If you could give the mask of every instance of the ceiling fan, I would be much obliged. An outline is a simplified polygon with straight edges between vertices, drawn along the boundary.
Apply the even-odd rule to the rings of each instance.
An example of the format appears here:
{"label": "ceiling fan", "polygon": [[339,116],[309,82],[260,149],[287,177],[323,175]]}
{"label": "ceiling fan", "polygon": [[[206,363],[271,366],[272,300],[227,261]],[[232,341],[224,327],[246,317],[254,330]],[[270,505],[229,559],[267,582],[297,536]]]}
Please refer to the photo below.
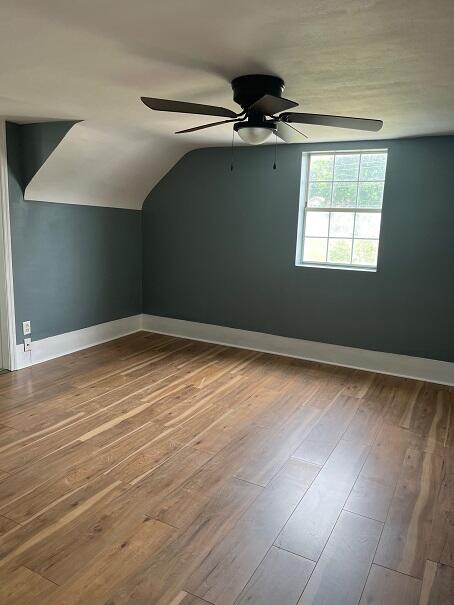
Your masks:
{"label": "ceiling fan", "polygon": [[141,97],[142,102],[152,110],[224,117],[228,119],[197,126],[176,132],[176,134],[189,133],[227,123],[233,123],[233,128],[247,144],[260,144],[266,141],[273,133],[285,142],[299,142],[307,136],[294,127],[293,124],[309,124],[344,128],[375,132],[380,130],[384,123],[380,120],[330,115],[290,112],[286,110],[296,107],[298,103],[281,97],[285,84],[281,78],[268,75],[243,75],[231,81],[234,101],[241,106],[242,111],[238,113],[226,108],[201,104],[145,97]]}

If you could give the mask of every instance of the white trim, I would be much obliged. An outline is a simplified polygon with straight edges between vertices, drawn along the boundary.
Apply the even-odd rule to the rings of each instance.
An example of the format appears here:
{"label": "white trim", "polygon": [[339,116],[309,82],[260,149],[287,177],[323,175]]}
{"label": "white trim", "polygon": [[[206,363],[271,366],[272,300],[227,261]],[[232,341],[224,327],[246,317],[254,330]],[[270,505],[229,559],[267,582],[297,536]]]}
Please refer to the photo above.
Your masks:
{"label": "white trim", "polygon": [[23,352],[23,344],[16,346],[17,369],[23,368],[112,340],[141,330],[207,342],[330,364],[454,386],[454,363],[355,348],[285,337],[221,326],[150,315],[137,315],[32,342],[32,352]]}
{"label": "white trim", "polygon": [[297,227],[296,244],[295,265],[298,266],[301,264],[303,256],[304,232],[304,221],[307,190],[307,186],[309,175],[309,153],[303,153],[302,155],[300,184],[299,195],[299,201]]}
{"label": "white trim", "polygon": [[[380,244],[380,230],[377,238],[355,237],[355,226],[358,213],[373,213],[382,215],[382,206],[379,208],[335,207],[331,204],[324,207],[308,207],[311,168],[313,156],[324,155],[333,155],[333,164],[331,178],[316,182],[331,184],[331,198],[334,193],[334,184],[339,183],[356,183],[356,199],[358,196],[360,183],[381,183],[385,186],[388,155],[389,149],[376,150],[372,149],[363,150],[359,149],[354,151],[348,151],[344,150],[338,151],[333,150],[320,152],[315,151],[303,152],[302,157],[300,194],[298,221],[295,267],[311,267],[337,269],[366,270],[377,272],[378,259]],[[352,237],[344,238],[351,240],[351,246],[350,263],[336,263],[328,260],[330,239],[335,239],[330,234],[330,226],[331,216],[336,213],[354,213]],[[305,232],[306,228],[307,216],[314,212],[321,212],[328,213],[328,226],[326,240],[326,257],[324,262],[304,261],[304,251],[307,240],[312,239],[317,236],[307,236]],[[386,154],[385,177],[383,181],[361,180],[361,163],[364,155],[378,153]],[[356,180],[339,181],[335,179],[336,156],[351,154],[359,156],[358,172]],[[355,240],[377,240],[377,261],[375,265],[361,265],[353,262],[353,253]]]}
{"label": "white trim", "polygon": [[5,120],[0,120],[0,323],[1,353],[0,368],[16,370],[16,351],[15,346],[16,338],[13,281],[10,220],[9,205],[8,175]]}
{"label": "white trim", "polygon": [[454,363],[390,353],[380,352],[273,335],[220,326],[149,315],[143,315],[142,330],[188,338],[196,340],[298,358],[408,378],[449,385],[454,385]]}
{"label": "white trim", "polygon": [[101,324],[35,341],[32,342],[32,350],[25,353],[23,344],[16,345],[17,369],[28,367],[45,361],[65,355],[90,347],[136,332],[140,330],[142,325],[142,316],[141,314]]}
{"label": "white trim", "polygon": [[329,269],[335,269],[351,271],[360,271],[372,273],[376,273],[378,268],[374,267],[365,265],[351,265],[333,264],[309,262],[305,262],[303,263],[296,263],[297,267],[309,268],[313,268],[320,269],[318,268]]}

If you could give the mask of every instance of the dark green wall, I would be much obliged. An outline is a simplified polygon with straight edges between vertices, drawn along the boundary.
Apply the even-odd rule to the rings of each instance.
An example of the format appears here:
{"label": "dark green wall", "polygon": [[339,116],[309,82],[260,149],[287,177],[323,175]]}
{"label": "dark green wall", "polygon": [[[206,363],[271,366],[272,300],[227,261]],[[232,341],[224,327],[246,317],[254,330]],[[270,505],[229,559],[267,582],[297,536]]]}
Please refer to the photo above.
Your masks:
{"label": "dark green wall", "polygon": [[50,123],[27,125],[7,124],[7,138],[13,267],[17,341],[22,342],[22,320],[32,320],[32,338],[36,340],[140,313],[142,304],[141,211],[30,201],[24,201],[23,194],[26,185],[73,123]]}
{"label": "dark green wall", "polygon": [[[56,121],[54,122],[45,122],[22,125],[7,125],[10,132],[10,138],[13,137],[15,142],[11,143],[21,152],[18,158],[20,162],[20,178],[22,189],[26,187],[33,177],[69,131],[77,122],[73,121]],[[11,131],[15,131],[13,135]]]}
{"label": "dark green wall", "polygon": [[[454,358],[454,137],[429,137],[425,138],[373,142],[278,146],[278,171],[272,171],[273,147],[235,149],[235,170],[230,173],[230,149],[202,149],[187,154],[149,195],[143,209],[144,313],[222,325],[310,340],[450,361]],[[381,240],[377,272],[296,267],[294,263],[299,196],[301,153],[308,150],[370,148],[387,147],[389,152],[383,209]]]}

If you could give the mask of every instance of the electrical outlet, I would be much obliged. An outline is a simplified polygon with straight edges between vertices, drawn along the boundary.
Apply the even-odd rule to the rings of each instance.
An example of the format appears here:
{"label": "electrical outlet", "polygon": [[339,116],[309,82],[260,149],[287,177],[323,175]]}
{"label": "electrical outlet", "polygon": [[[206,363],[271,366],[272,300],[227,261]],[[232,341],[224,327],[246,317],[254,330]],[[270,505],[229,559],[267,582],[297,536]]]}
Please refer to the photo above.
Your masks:
{"label": "electrical outlet", "polygon": [[31,334],[31,322],[29,321],[24,321],[23,324],[23,335],[25,336]]}
{"label": "electrical outlet", "polygon": [[24,341],[24,351],[31,351],[32,345],[32,339],[30,338],[25,338]]}

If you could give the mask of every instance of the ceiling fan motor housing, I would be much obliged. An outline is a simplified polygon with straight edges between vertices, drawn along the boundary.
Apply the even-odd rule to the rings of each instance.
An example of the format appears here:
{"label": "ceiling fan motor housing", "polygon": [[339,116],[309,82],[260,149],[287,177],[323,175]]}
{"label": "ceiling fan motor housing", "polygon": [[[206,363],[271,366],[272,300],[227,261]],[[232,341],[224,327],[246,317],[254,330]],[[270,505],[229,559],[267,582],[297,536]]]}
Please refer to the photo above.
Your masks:
{"label": "ceiling fan motor housing", "polygon": [[275,76],[255,74],[257,75],[246,75],[238,77],[232,80],[233,97],[234,101],[240,105],[245,111],[249,107],[256,101],[265,95],[269,94],[274,96],[281,97],[285,86],[284,81],[280,78]]}
{"label": "ceiling fan motor housing", "polygon": [[295,135],[294,131],[303,137],[308,138],[291,124],[296,123],[355,129],[377,132],[383,125],[383,121],[364,118],[356,118],[344,116],[291,112],[287,111],[299,105],[297,102],[282,97],[285,85],[283,80],[276,76],[260,74],[250,74],[237,77],[231,81],[234,101],[243,108],[239,114],[228,108],[189,102],[147,97],[141,97],[142,102],[152,110],[202,115],[217,116],[227,119],[178,131],[177,134],[193,132],[230,123],[235,123],[234,129],[246,140],[248,132],[246,128],[262,130],[262,134],[266,134],[270,128],[275,129],[276,135],[286,142],[293,142]]}

